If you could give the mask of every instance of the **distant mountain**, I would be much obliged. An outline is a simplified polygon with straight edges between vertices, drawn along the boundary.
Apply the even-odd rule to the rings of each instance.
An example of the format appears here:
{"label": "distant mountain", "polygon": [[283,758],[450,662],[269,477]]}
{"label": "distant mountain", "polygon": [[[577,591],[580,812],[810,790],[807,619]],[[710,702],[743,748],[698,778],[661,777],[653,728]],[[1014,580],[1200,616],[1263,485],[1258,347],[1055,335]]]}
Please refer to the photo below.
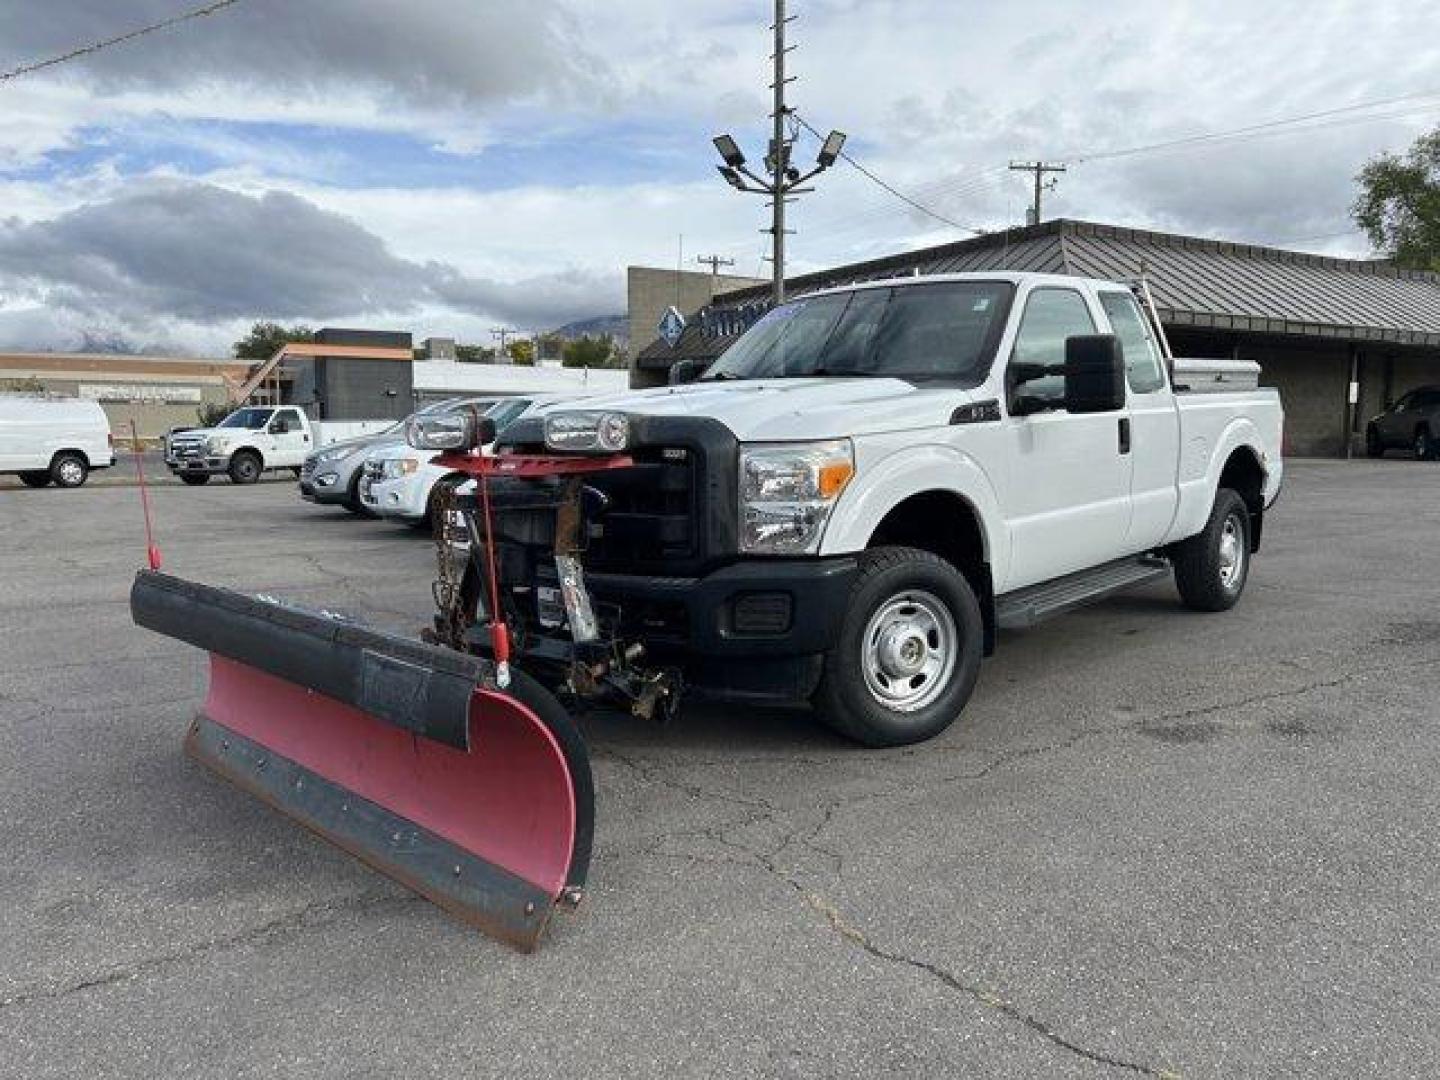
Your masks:
{"label": "distant mountain", "polygon": [[553,335],[569,341],[584,337],[610,336],[622,350],[628,348],[628,318],[624,315],[611,315],[573,321],[549,332]]}

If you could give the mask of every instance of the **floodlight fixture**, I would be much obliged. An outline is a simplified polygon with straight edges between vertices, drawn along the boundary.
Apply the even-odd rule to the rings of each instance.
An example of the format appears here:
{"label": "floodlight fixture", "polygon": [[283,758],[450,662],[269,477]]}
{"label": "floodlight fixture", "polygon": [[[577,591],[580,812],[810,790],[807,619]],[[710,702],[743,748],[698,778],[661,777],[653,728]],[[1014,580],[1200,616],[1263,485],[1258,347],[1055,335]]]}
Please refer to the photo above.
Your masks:
{"label": "floodlight fixture", "polygon": [[846,134],[837,130],[832,130],[824,141],[817,157],[817,162],[823,169],[832,166],[841,154],[846,138]]}
{"label": "floodlight fixture", "polygon": [[723,134],[713,138],[713,143],[726,165],[734,169],[743,166],[746,160],[744,155],[735,139],[730,134]]}

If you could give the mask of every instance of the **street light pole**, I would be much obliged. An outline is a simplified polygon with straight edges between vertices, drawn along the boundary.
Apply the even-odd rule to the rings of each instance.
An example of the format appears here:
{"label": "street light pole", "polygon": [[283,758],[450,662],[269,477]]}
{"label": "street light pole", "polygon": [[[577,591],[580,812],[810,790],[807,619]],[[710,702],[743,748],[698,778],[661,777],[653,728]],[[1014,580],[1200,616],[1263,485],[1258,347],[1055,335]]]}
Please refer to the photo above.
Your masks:
{"label": "street light pole", "polygon": [[785,86],[794,79],[786,75],[785,57],[791,47],[786,45],[785,26],[795,17],[786,15],[786,0],[775,0],[775,19],[773,27],[773,103],[770,153],[766,156],[764,180],[749,168],[736,140],[727,133],[712,140],[725,165],[717,167],[725,181],[741,192],[767,195],[771,201],[771,227],[765,231],[772,235],[772,300],[777,305],[784,301],[786,205],[789,196],[811,191],[803,184],[832,165],[839,158],[846,136],[841,132],[832,130],[824,141],[813,169],[803,175],[791,163],[791,145],[786,136],[786,122],[790,111],[785,102]]}
{"label": "street light pole", "polygon": [[771,177],[773,189],[772,210],[772,299],[775,306],[784,302],[785,217],[785,172],[789,157],[784,128],[786,114],[785,95],[785,28],[787,20],[785,0],[775,0],[774,43],[772,164]]}

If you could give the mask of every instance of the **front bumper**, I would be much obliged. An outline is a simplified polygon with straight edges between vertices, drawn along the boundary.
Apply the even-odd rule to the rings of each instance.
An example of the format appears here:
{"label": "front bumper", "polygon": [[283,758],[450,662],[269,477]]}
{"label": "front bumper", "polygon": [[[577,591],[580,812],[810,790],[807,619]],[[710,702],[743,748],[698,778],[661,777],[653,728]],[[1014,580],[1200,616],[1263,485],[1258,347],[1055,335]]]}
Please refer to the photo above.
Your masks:
{"label": "front bumper", "polygon": [[[855,556],[799,559],[744,559],[699,577],[663,577],[587,572],[586,582],[599,611],[620,612],[619,636],[625,641],[639,640],[656,661],[679,664],[689,685],[707,696],[752,700],[787,701],[807,698],[814,690],[821,674],[823,654],[833,646],[858,568]],[[542,569],[536,584],[554,586],[554,577]]]}
{"label": "front bumper", "polygon": [[393,479],[375,479],[367,475],[362,477],[359,487],[360,498],[363,505],[382,517],[408,520],[420,520],[426,512],[430,483],[423,469],[416,472]]}
{"label": "front bumper", "polygon": [[229,463],[228,457],[206,455],[202,456],[173,456],[165,458],[165,463],[171,472],[177,474],[220,474],[227,470]]}
{"label": "front bumper", "polygon": [[342,504],[348,500],[348,485],[341,482],[342,478],[336,471],[321,469],[310,475],[302,477],[298,485],[301,497],[308,501],[323,505]]}

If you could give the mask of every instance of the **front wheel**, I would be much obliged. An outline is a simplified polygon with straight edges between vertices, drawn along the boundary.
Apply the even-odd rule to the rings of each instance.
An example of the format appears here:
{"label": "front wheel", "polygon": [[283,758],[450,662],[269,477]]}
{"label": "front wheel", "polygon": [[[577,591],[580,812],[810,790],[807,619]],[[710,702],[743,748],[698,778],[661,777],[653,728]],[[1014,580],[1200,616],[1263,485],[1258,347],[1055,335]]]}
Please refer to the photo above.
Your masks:
{"label": "front wheel", "polygon": [[1436,446],[1428,427],[1423,426],[1416,429],[1413,445],[1414,456],[1418,460],[1427,461],[1436,458]]}
{"label": "front wheel", "polygon": [[177,474],[181,482],[189,486],[202,486],[208,483],[210,479],[210,475],[206,473],[192,473],[182,472]]}
{"label": "front wheel", "polygon": [[1239,494],[1231,489],[1219,489],[1209,518],[1202,532],[1176,545],[1173,554],[1175,578],[1183,603],[1194,610],[1213,612],[1228,610],[1238,601],[1247,580],[1250,557],[1250,518],[1248,508]]}
{"label": "front wheel", "polygon": [[927,740],[945,730],[960,714],[973,691],[982,654],[984,629],[980,608],[969,582],[954,566],[930,552],[906,547],[881,547],[864,553],[833,648],[825,655],[824,672],[813,702],[825,722],[843,735],[870,747],[898,746]]}

